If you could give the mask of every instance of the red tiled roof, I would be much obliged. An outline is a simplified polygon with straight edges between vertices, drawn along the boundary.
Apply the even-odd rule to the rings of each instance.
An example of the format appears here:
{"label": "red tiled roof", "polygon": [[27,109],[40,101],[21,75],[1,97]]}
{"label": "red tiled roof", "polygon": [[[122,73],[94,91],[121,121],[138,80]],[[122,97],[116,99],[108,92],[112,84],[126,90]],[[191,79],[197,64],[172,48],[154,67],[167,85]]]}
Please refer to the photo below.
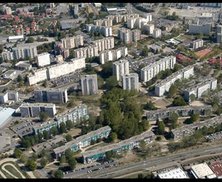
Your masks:
{"label": "red tiled roof", "polygon": [[222,163],[220,162],[214,162],[214,163],[210,165],[210,167],[214,173],[218,176],[222,176]]}

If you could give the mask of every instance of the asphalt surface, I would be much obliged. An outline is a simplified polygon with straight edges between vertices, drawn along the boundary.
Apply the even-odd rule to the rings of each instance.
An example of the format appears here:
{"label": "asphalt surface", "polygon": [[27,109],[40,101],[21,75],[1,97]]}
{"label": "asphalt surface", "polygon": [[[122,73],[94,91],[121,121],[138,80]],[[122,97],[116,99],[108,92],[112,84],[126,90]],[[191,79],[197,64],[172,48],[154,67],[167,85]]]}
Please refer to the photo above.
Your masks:
{"label": "asphalt surface", "polygon": [[213,154],[222,153],[222,144],[218,144],[216,145],[199,147],[199,148],[195,147],[194,149],[189,149],[177,152],[170,155],[157,157],[143,161],[130,163],[125,165],[117,166],[113,166],[108,168],[102,169],[88,173],[86,171],[79,173],[71,174],[67,176],[64,177],[66,178],[112,178],[120,176],[131,173],[137,171],[148,170],[154,170],[152,169],[157,168],[161,169],[161,167],[165,167],[175,165],[184,160],[190,159],[201,156],[205,155],[209,155]]}

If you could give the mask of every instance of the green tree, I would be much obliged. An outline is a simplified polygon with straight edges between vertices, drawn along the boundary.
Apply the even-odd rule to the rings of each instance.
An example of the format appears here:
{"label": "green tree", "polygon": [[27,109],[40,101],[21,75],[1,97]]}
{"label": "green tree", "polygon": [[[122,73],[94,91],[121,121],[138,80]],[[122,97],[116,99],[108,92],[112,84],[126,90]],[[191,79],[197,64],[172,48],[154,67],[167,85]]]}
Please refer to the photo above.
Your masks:
{"label": "green tree", "polygon": [[50,130],[50,134],[54,136],[58,134],[58,130],[57,127],[52,127]]}
{"label": "green tree", "polygon": [[159,135],[163,135],[165,131],[165,125],[163,121],[159,121],[157,122],[158,130],[157,131]]}
{"label": "green tree", "polygon": [[109,141],[111,142],[115,142],[117,139],[117,134],[115,132],[111,132],[109,136]]}
{"label": "green tree", "polygon": [[70,134],[67,134],[65,137],[67,142],[72,141],[73,138],[72,137]]}
{"label": "green tree", "polygon": [[40,112],[39,117],[42,122],[48,121],[46,120],[49,118],[48,113],[44,112]]}
{"label": "green tree", "polygon": [[66,123],[66,126],[67,130],[71,130],[69,129],[73,128],[73,122],[70,120],[69,119]]}
{"label": "green tree", "polygon": [[150,101],[148,102],[144,105],[144,109],[147,110],[156,110],[157,109],[154,104],[154,103]]}
{"label": "green tree", "polygon": [[60,170],[58,170],[54,173],[54,177],[60,179],[64,177],[64,175],[62,171]]}
{"label": "green tree", "polygon": [[73,157],[74,154],[71,149],[67,149],[65,152],[65,156],[67,160]]}
{"label": "green tree", "polygon": [[168,96],[171,97],[175,96],[177,92],[177,87],[175,85],[171,85],[170,90],[169,88]]}
{"label": "green tree", "polygon": [[68,159],[68,163],[70,167],[72,170],[75,169],[77,162],[74,157],[72,157]]}
{"label": "green tree", "polygon": [[33,171],[37,168],[37,164],[33,159],[29,159],[26,164],[26,166],[29,170]]}
{"label": "green tree", "polygon": [[66,132],[66,125],[63,121],[61,124],[60,122],[60,126],[59,130],[61,134]]}
{"label": "green tree", "polygon": [[200,119],[200,115],[198,114],[193,114],[193,116],[192,114],[190,118],[192,122],[195,122],[199,120]]}
{"label": "green tree", "polygon": [[45,140],[48,140],[49,138],[49,132],[45,130],[43,132],[43,136]]}
{"label": "green tree", "polygon": [[189,97],[191,102],[193,102],[196,98],[194,94],[191,94]]}
{"label": "green tree", "polygon": [[25,42],[28,43],[33,43],[35,39],[32,37],[28,37],[27,41]]}
{"label": "green tree", "polygon": [[169,122],[171,122],[171,125],[172,129],[176,128],[178,124],[177,121],[178,121],[178,117],[179,117],[177,113],[173,112],[174,113],[171,113],[169,118]]}
{"label": "green tree", "polygon": [[112,151],[108,151],[105,153],[106,157],[107,160],[111,160],[113,157],[113,152]]}
{"label": "green tree", "polygon": [[148,46],[144,46],[144,47],[141,53],[142,54],[140,55],[145,57],[149,55],[148,54],[149,51],[147,47]]}
{"label": "green tree", "polygon": [[178,96],[173,100],[173,103],[172,101],[173,106],[183,106],[187,105],[187,104],[183,98],[184,97]]}
{"label": "green tree", "polygon": [[20,149],[16,148],[15,147],[14,154],[14,155],[17,159],[21,157],[22,153],[22,151]]}
{"label": "green tree", "polygon": [[27,162],[28,158],[25,154],[22,154],[20,157],[20,161],[25,164]]}
{"label": "green tree", "polygon": [[66,156],[64,155],[63,154],[60,158],[60,165],[66,163]]}
{"label": "green tree", "polygon": [[110,90],[118,85],[118,82],[116,76],[112,76],[107,79],[106,80],[106,85],[105,83],[106,89]]}
{"label": "green tree", "polygon": [[47,159],[43,158],[41,158],[40,163],[41,167],[44,168],[47,164],[48,163]]}
{"label": "green tree", "polygon": [[145,151],[146,149],[146,143],[143,139],[141,142],[140,140],[139,146],[142,151]]}

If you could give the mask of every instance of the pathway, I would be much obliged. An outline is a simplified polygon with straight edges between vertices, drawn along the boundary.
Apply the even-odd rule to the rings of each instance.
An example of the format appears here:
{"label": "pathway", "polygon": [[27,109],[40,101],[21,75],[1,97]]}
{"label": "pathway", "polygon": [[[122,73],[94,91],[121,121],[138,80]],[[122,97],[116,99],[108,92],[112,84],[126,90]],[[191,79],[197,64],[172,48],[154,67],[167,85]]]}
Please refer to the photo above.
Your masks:
{"label": "pathway", "polygon": [[2,170],[6,172],[14,178],[17,179],[19,178],[13,174],[4,167],[7,165],[11,166],[23,177],[21,178],[25,179],[25,176],[17,169],[18,168],[13,165],[14,164],[9,163],[5,163],[4,165],[3,163]]}

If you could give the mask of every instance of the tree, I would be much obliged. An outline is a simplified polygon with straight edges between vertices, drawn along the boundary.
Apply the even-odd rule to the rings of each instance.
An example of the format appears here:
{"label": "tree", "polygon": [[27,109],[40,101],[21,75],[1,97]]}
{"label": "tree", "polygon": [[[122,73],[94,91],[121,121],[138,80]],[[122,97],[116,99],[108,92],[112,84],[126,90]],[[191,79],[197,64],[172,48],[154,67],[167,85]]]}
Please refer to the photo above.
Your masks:
{"label": "tree", "polygon": [[177,113],[173,112],[174,113],[171,113],[169,118],[169,122],[171,122],[171,126],[173,129],[177,127],[178,123],[177,124],[178,118],[179,117]]}
{"label": "tree", "polygon": [[45,130],[43,132],[43,136],[45,140],[48,140],[49,138],[49,132]]}
{"label": "tree", "polygon": [[108,151],[105,153],[106,157],[107,160],[111,160],[113,157],[113,152],[112,151]]}
{"label": "tree", "polygon": [[195,122],[199,120],[200,119],[200,115],[198,114],[193,114],[193,116],[192,114],[190,118],[192,122]]}
{"label": "tree", "polygon": [[144,105],[144,109],[147,110],[156,110],[157,109],[154,104],[153,102],[149,101],[150,102],[146,102],[148,103]]}
{"label": "tree", "polygon": [[40,163],[41,167],[44,168],[47,164],[48,163],[47,159],[43,158],[41,158]]}
{"label": "tree", "polygon": [[177,87],[173,84],[174,85],[170,85],[172,86],[170,87],[168,95],[169,97],[173,97],[177,92]]}
{"label": "tree", "polygon": [[59,130],[61,134],[66,132],[66,125],[63,121],[61,124],[60,122],[60,126]]}
{"label": "tree", "polygon": [[48,113],[44,112],[40,112],[39,117],[42,122],[48,121],[46,120],[49,118]]}
{"label": "tree", "polygon": [[28,158],[25,154],[22,154],[20,157],[20,161],[25,164],[27,162]]}
{"label": "tree", "polygon": [[70,134],[67,134],[65,137],[67,142],[72,141],[73,138],[72,137]]}
{"label": "tree", "polygon": [[111,132],[109,136],[109,141],[111,142],[115,142],[117,139],[117,134],[115,132]]}
{"label": "tree", "polygon": [[110,90],[118,85],[118,82],[116,76],[112,76],[107,79],[106,80],[106,86],[105,84],[106,88],[106,89]]}
{"label": "tree", "polygon": [[29,170],[33,171],[37,168],[37,164],[33,159],[29,159],[26,164],[26,166]]}
{"label": "tree", "polygon": [[17,80],[17,82],[21,83],[22,81],[23,83],[23,79],[21,75],[18,75]]}
{"label": "tree", "polygon": [[60,179],[64,177],[64,175],[62,171],[60,170],[58,170],[54,173],[54,177]]}
{"label": "tree", "polygon": [[70,120],[69,119],[66,123],[66,126],[67,130],[71,130],[69,129],[73,128],[73,122]]}
{"label": "tree", "polygon": [[146,143],[143,139],[142,141],[140,141],[139,146],[143,152],[144,151],[146,150]]}
{"label": "tree", "polygon": [[60,165],[66,163],[66,156],[64,155],[63,154],[60,158]]}
{"label": "tree", "polygon": [[67,160],[73,157],[74,154],[71,149],[67,149],[65,152],[65,156]]}
{"label": "tree", "polygon": [[191,94],[190,97],[190,101],[193,102],[196,98],[194,94]]}
{"label": "tree", "polygon": [[72,157],[68,159],[68,163],[70,167],[72,170],[75,169],[77,162],[74,157]]}
{"label": "tree", "polygon": [[157,122],[158,128],[158,130],[157,131],[159,135],[163,135],[165,131],[165,125],[163,121],[159,121]]}
{"label": "tree", "polygon": [[173,106],[183,106],[187,105],[187,104],[183,98],[184,97],[178,96],[173,100],[173,103],[172,101]]}
{"label": "tree", "polygon": [[14,155],[17,159],[21,157],[22,153],[22,151],[20,149],[16,148],[15,147],[14,154]]}
{"label": "tree", "polygon": [[50,130],[50,134],[54,136],[58,134],[58,130],[57,127],[52,127]]}
{"label": "tree", "polygon": [[149,55],[148,54],[149,51],[147,47],[148,46],[144,46],[144,47],[141,53],[142,54],[140,55],[145,57]]}
{"label": "tree", "polygon": [[27,41],[25,42],[28,43],[33,43],[34,42],[34,38],[32,37],[28,37]]}

